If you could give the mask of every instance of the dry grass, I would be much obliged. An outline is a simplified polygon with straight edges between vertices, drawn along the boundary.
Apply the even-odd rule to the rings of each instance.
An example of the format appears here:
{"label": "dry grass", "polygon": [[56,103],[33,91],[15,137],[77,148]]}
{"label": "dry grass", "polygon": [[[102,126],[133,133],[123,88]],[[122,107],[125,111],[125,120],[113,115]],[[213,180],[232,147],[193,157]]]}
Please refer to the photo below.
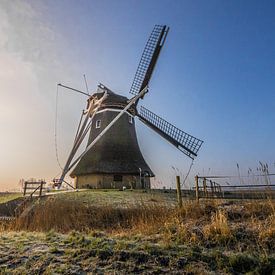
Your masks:
{"label": "dry grass", "polygon": [[134,228],[140,231],[149,230],[151,225],[158,226],[163,222],[163,219],[168,218],[170,214],[170,208],[156,203],[152,203],[148,205],[143,203],[137,203],[128,207],[113,207],[109,204],[99,206],[81,203],[80,201],[74,200],[70,201],[64,200],[54,197],[38,201],[33,205],[28,205],[21,215],[17,219],[13,225],[13,229],[17,230],[40,231],[47,231],[52,229],[61,232],[68,232],[72,230],[84,231],[88,231],[92,229],[103,230],[125,230]]}
{"label": "dry grass", "polygon": [[[85,201],[81,194],[71,195],[68,200],[63,196],[55,196],[41,199],[31,204],[27,205],[22,214],[13,222],[9,224],[9,230],[22,231],[8,233],[7,226],[0,239],[0,248],[4,250],[0,255],[7,264],[6,269],[0,270],[7,273],[15,268],[19,274],[30,269],[34,273],[44,272],[55,273],[63,273],[67,270],[73,270],[77,272],[111,273],[120,272],[119,274],[140,273],[160,274],[178,272],[192,272],[192,274],[240,274],[256,271],[252,274],[270,274],[275,268],[275,203],[270,200],[240,201],[204,200],[198,204],[194,201],[184,201],[183,207],[179,209],[171,204],[146,194],[146,201],[137,195],[135,201],[127,200],[120,204],[119,194],[109,193],[117,201],[112,205],[105,194],[105,203],[96,203],[95,196],[91,199],[84,193]],[[11,252],[15,261],[8,260]],[[23,229],[32,233],[22,233]],[[126,196],[123,192],[123,201]],[[33,233],[39,231],[45,233]]]}
{"label": "dry grass", "polygon": [[274,250],[275,248],[275,212],[272,213],[272,214],[268,216],[268,218],[264,221],[263,225],[259,225],[258,227],[260,232],[259,233],[259,237],[260,243],[264,244],[264,246]]}
{"label": "dry grass", "polygon": [[211,221],[209,224],[205,225],[203,229],[204,237],[207,239],[213,240],[217,242],[225,242],[231,239],[232,238],[232,234],[228,221],[226,213],[222,210],[218,210],[212,217]]}
{"label": "dry grass", "polygon": [[199,205],[194,201],[186,201],[181,209],[153,200],[147,201],[146,203],[141,200],[121,207],[113,206],[109,203],[104,205],[97,205],[93,203],[84,203],[80,200],[65,200],[58,197],[51,197],[36,202],[34,205],[30,205],[15,222],[10,225],[11,229],[16,230],[39,231],[46,231],[53,230],[64,233],[74,230],[86,232],[93,230],[102,230],[106,232],[124,235],[133,235],[140,234],[144,236],[157,236],[165,245],[178,244],[192,244],[218,246],[232,246],[239,250],[242,247],[253,247],[269,249],[274,249],[275,225],[275,212],[274,201],[269,200],[261,201],[236,202],[212,201],[201,201]]}

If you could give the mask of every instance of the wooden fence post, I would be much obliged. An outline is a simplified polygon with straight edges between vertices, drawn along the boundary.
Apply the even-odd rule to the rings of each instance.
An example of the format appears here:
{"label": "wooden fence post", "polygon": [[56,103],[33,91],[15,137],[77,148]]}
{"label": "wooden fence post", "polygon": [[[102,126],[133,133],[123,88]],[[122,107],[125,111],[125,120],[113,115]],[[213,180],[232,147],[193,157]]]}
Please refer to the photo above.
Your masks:
{"label": "wooden fence post", "polygon": [[211,194],[211,197],[215,197],[214,196],[213,183],[210,179]]}
{"label": "wooden fence post", "polygon": [[24,191],[23,196],[27,195],[26,194],[27,183],[28,182],[24,181]]}
{"label": "wooden fence post", "polygon": [[218,184],[218,187],[219,197],[222,197],[222,193],[220,184]]}
{"label": "wooden fence post", "polygon": [[206,182],[206,178],[204,176],[203,180],[203,184],[204,196],[207,197],[208,197],[207,190]]}
{"label": "wooden fence post", "polygon": [[40,184],[39,197],[43,196],[42,195],[43,186],[44,182],[42,180]]}
{"label": "wooden fence post", "polygon": [[195,177],[195,184],[196,198],[196,199],[199,204],[199,188],[198,179],[199,179],[197,175]]}
{"label": "wooden fence post", "polygon": [[181,189],[180,180],[180,176],[176,176],[176,182],[177,192],[178,204],[181,209],[182,206],[182,198]]}

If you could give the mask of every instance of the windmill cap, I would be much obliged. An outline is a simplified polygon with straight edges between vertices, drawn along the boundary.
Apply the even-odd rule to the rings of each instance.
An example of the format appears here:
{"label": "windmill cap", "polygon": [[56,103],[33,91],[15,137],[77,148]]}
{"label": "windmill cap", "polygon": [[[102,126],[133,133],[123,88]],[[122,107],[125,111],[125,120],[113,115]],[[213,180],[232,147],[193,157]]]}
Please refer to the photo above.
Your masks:
{"label": "windmill cap", "polygon": [[[103,96],[106,91],[107,93],[107,98],[103,101],[99,110],[102,110],[108,108],[119,109],[123,109],[129,102],[127,101],[129,101],[127,97],[117,94],[108,88],[104,85],[100,83],[98,86],[97,90],[92,96],[92,98],[97,97],[95,98],[99,99]],[[133,115],[135,115],[137,111],[136,112],[136,107],[137,106],[133,105],[127,111]]]}

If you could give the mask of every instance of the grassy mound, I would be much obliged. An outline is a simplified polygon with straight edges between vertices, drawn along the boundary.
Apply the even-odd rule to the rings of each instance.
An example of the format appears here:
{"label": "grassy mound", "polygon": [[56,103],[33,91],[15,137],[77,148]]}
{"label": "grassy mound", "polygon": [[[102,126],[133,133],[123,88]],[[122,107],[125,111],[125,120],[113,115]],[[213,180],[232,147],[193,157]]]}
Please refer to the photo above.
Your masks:
{"label": "grassy mound", "polygon": [[11,193],[5,192],[1,193],[0,191],[0,204],[10,202],[8,201],[14,200],[18,198],[19,198],[23,197],[22,193]]}
{"label": "grassy mound", "polygon": [[[105,192],[100,202],[95,201],[100,199],[99,193],[91,192],[73,193],[68,196],[64,194],[40,199],[28,205],[21,215],[11,225],[11,230],[44,231],[53,230],[64,233],[74,230],[86,232],[93,230],[104,230],[108,232],[132,232],[146,234],[159,234],[167,242],[182,244],[186,243],[212,246],[224,245],[231,246],[253,247],[258,243],[269,249],[273,249],[275,246],[273,241],[275,237],[275,206],[274,201],[267,200],[263,201],[249,201],[243,202],[231,201],[202,201],[199,205],[194,201],[185,201],[181,210],[165,199],[164,195],[136,193],[137,194],[118,192]],[[117,200],[110,201],[110,197]]]}
{"label": "grassy mound", "polygon": [[5,268],[3,272],[8,272],[13,268],[22,273],[29,269],[33,272],[63,273],[68,269],[72,273],[92,272],[97,273],[136,273],[157,274],[161,273],[190,274],[205,274],[209,273],[230,274],[242,274],[252,272],[251,274],[270,274],[275,268],[275,202],[270,200],[240,201],[205,200],[198,204],[194,201],[184,201],[183,207],[179,210],[169,194],[149,194],[137,192],[106,192],[90,191],[86,192],[72,193],[68,196],[61,194],[36,200],[34,203],[27,205],[24,211],[15,221],[10,223],[9,230],[26,231],[32,231],[32,233],[17,233],[5,231],[0,239],[0,246],[13,255],[13,259],[9,258],[7,252],[1,254]]}

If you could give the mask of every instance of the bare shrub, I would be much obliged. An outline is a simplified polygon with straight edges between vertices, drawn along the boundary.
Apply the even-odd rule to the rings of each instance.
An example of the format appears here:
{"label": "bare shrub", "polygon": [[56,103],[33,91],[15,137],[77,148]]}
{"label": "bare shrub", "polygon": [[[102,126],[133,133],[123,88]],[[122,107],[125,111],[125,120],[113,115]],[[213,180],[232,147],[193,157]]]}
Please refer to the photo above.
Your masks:
{"label": "bare shrub", "polygon": [[264,224],[260,227],[259,238],[259,240],[264,246],[269,248],[269,249],[274,251],[275,249],[275,213],[272,213],[266,220]]}
{"label": "bare shrub", "polygon": [[215,201],[211,200],[202,202],[203,203],[198,204],[196,201],[192,200],[188,200],[187,202],[186,200],[181,209],[180,208],[178,213],[181,218],[195,219],[199,219],[203,217],[206,218],[207,218],[211,217],[212,213],[216,211],[217,210],[217,206]]}
{"label": "bare shrub", "polygon": [[263,200],[261,201],[257,200],[253,200],[244,204],[243,209],[243,216],[246,217],[256,217],[259,219],[264,219],[268,217],[270,215],[275,213],[275,205],[274,201],[270,200]]}
{"label": "bare shrub", "polygon": [[232,235],[230,227],[225,212],[221,210],[218,210],[212,217],[211,222],[208,224],[204,226],[203,230],[205,238],[213,240],[217,242],[225,242],[231,239]]}

